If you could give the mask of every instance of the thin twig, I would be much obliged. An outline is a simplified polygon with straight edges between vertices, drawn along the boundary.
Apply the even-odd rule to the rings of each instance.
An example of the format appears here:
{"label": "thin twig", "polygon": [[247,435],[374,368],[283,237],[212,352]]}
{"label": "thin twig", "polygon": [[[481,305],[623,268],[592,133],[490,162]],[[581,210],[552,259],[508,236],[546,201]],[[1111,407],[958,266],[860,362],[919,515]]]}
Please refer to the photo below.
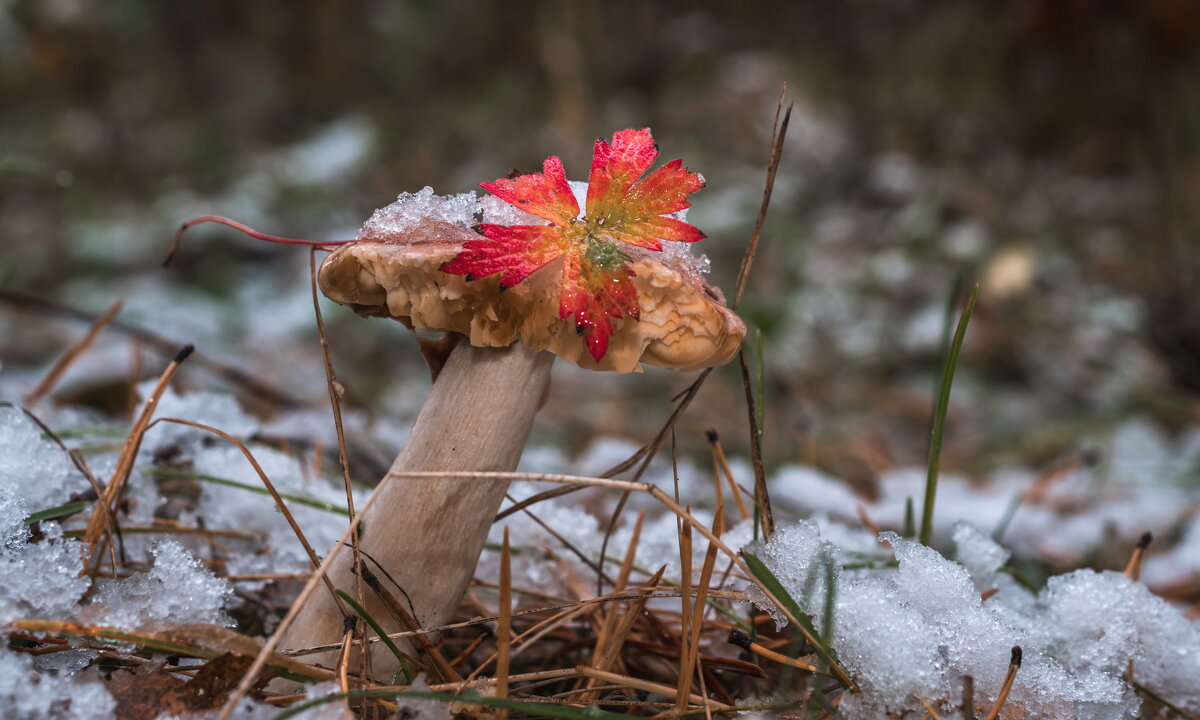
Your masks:
{"label": "thin twig", "polygon": [[188,344],[178,351],[174,358],[164,370],[125,442],[112,475],[104,488],[104,493],[98,500],[88,524],[85,535],[83,573],[91,568],[102,530],[107,524],[104,513],[115,513],[144,436],[159,400],[182,364],[194,352],[194,345]]}
{"label": "thin twig", "polygon": [[[577,674],[602,680],[615,684],[627,685],[645,691],[670,697],[676,694],[676,689],[668,685],[657,683],[584,666],[579,666],[574,669]],[[700,707],[708,706],[717,710],[730,709],[730,706],[707,699],[695,694],[689,694],[684,700]]]}
{"label": "thin twig", "polygon": [[[641,463],[633,476],[633,482],[639,482],[650,464],[674,427],[678,419],[689,406],[713,369],[711,367],[703,370],[692,384],[677,396],[681,399],[656,436],[646,447]],[[608,524],[599,555],[601,564],[607,555],[607,549],[612,533],[615,529],[629,496],[627,491],[620,498]],[[603,578],[597,577],[597,594],[601,594]]]}
{"label": "thin twig", "polygon": [[[715,429],[706,430],[706,437],[710,444],[715,464],[714,473],[718,470],[725,476],[738,509],[740,520],[746,520],[752,516],[743,501],[741,490],[736,481],[720,441],[718,433]],[[720,483],[719,476],[716,483]]]}
{"label": "thin twig", "polygon": [[738,355],[745,394],[747,411],[749,419],[751,454],[755,478],[755,500],[759,513],[759,522],[763,535],[763,540],[769,540],[774,531],[775,525],[766,480],[762,454],[761,440],[757,428],[756,405],[744,349],[741,348]]}
{"label": "thin twig", "polygon": [[71,364],[77,359],[92,345],[103,330],[112,322],[123,307],[123,300],[119,299],[111,306],[92,324],[87,333],[69,348],[56,362],[44,377],[26,397],[25,402],[30,405],[35,405],[50,392]]}
{"label": "thin twig", "polygon": [[749,274],[756,255],[771,198],[793,105],[789,103],[781,121],[780,117],[786,92],[786,84],[781,91],[772,131],[768,168],[762,200],[752,236],[739,268],[732,308],[736,311],[739,306],[747,286]]}
{"label": "thin twig", "polygon": [[249,691],[272,653],[322,579],[328,582],[326,573],[361,520],[362,516],[381,494],[377,492],[370,497],[360,513],[351,522],[341,537],[306,583],[303,589],[269,638],[263,644],[261,649],[235,689],[230,693],[216,720],[228,720],[241,701]]}
{"label": "thin twig", "polygon": [[[512,582],[509,529],[507,525],[503,529],[503,533],[499,575],[500,590],[499,597],[499,618],[497,634],[496,671],[496,683],[495,696],[502,699],[508,697],[509,673],[509,650],[512,637]],[[496,716],[498,720],[507,720],[508,714],[507,709],[497,709]]]}
{"label": "thin twig", "polygon": [[[233,365],[200,353],[195,353],[188,364],[206,369],[234,385],[242,388],[248,393],[283,408],[301,408],[307,403]],[[0,300],[20,308],[55,316],[94,324],[99,317],[94,314],[44,299],[0,289]],[[172,358],[182,344],[148,330],[124,323],[114,319],[108,326],[111,330],[139,341],[162,357]]]}
{"label": "thin twig", "polygon": [[[341,386],[336,377],[332,363],[317,291],[316,248],[310,249],[310,286],[315,320],[319,339],[332,415],[334,420],[339,456],[339,461],[342,471],[349,519],[354,520],[355,508],[350,475],[349,462],[341,411],[340,392]],[[356,600],[365,607],[365,595],[361,573],[362,568],[359,533],[356,529],[351,535],[350,541],[353,554],[353,571],[355,578]],[[363,641],[360,646],[360,672],[362,677],[371,677],[370,666],[370,653],[366,652],[365,638],[367,630],[364,626],[361,630]],[[315,457],[321,458],[318,452]]]}

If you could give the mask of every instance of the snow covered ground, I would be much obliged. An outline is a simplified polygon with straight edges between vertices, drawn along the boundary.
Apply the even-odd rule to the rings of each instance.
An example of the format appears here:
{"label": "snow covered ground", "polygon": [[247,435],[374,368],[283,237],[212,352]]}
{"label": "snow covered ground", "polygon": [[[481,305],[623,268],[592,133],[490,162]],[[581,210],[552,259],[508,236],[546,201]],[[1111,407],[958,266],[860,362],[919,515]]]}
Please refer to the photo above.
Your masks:
{"label": "snow covered ground", "polygon": [[[903,530],[906,500],[920,495],[924,475],[914,468],[884,478],[879,499],[862,500],[835,477],[795,464],[772,470],[769,482],[781,531],[758,551],[805,611],[822,618],[826,596],[834,598],[832,645],[863,691],[842,701],[848,718],[920,709],[922,699],[947,712],[956,703],[963,675],[974,677],[978,702],[987,707],[1004,677],[1011,646],[1021,645],[1025,657],[1008,703],[1038,717],[1135,718],[1141,699],[1123,678],[1131,659],[1138,682],[1194,713],[1200,705],[1200,627],[1149,589],[1193,582],[1198,574],[1196,492],[1171,483],[1170,468],[1196,462],[1197,438],[1167,440],[1145,424],[1132,421],[1113,437],[1108,470],[1079,466],[1015,511],[1000,544],[990,538],[1014,499],[1034,485],[1033,473],[1009,471],[980,486],[955,477],[942,478],[936,516],[935,551],[886,531],[878,538],[858,520],[859,508],[881,529]],[[305,572],[308,561],[297,539],[268,496],[250,491],[262,482],[238,448],[189,425],[158,423],[147,432],[131,474],[121,514],[123,563],[119,579],[81,574],[86,549],[79,538],[89,513],[29,523],[30,515],[68,504],[89,490],[89,480],[67,452],[19,407],[0,406],[0,620],[53,619],[150,632],[177,624],[233,624],[229,613],[270,583],[253,575]],[[314,471],[310,458],[253,440],[271,425],[247,415],[228,394],[167,391],[155,413],[215,426],[243,440],[280,493],[307,501],[287,503],[318,553],[331,546],[344,527],[344,492],[336,479]],[[93,669],[98,650],[75,649],[32,657],[13,648],[0,651],[0,700],[26,718],[62,717],[112,717],[114,702]],[[533,506],[534,514],[560,538],[521,513],[506,519],[514,547],[536,551],[516,555],[514,584],[570,597],[561,562],[573,563],[576,577],[593,577],[585,565],[561,549],[561,537],[591,559],[600,554],[601,520],[585,507],[604,505],[596,489]],[[122,444],[122,428],[70,408],[41,408],[39,416],[102,482],[112,475]],[[1149,530],[1168,540],[1152,546],[1141,584],[1112,571],[1076,570],[1049,578],[1033,592],[1006,571],[1019,559],[1082,565],[1110,545],[1127,556],[1138,535]],[[552,447],[531,447],[524,467],[529,470],[594,474],[628,456],[635,443],[603,437],[575,459]],[[637,568],[668,566],[666,578],[679,577],[676,519],[652,503],[635,501],[628,512],[649,511],[636,559]],[[711,504],[712,473],[686,460],[678,466],[681,500],[698,507]],[[289,433],[328,434],[315,415],[306,422],[289,418]],[[749,523],[740,523],[724,536],[734,548],[752,544]],[[671,468],[660,460],[651,465],[646,478],[671,488]],[[613,535],[608,554],[619,558],[630,540],[628,522]],[[480,563],[479,578],[495,580],[496,554],[488,552]],[[746,461],[734,459],[734,474],[745,485],[751,478]],[[270,708],[249,703],[243,717],[270,717]],[[834,588],[827,596],[823,563],[831,563]],[[537,490],[536,484],[513,487],[517,500]],[[696,542],[694,568],[702,562],[705,544]],[[696,510],[706,524],[712,511]]]}

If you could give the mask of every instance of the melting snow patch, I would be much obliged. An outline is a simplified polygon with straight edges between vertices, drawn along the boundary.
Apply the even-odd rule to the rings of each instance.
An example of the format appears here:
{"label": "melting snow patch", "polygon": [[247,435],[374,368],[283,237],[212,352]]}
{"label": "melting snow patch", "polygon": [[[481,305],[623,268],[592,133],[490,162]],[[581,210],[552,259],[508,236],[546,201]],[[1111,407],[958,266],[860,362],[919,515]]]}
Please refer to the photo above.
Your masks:
{"label": "melting snow patch", "polygon": [[[1124,678],[1129,660],[1134,661],[1137,680],[1192,712],[1200,707],[1200,630],[1149,590],[1117,573],[1082,570],[1053,578],[1036,598],[1014,584],[1002,584],[999,593],[983,602],[977,589],[1003,577],[995,573],[1008,556],[1004,550],[976,530],[961,525],[954,531],[963,565],[950,561],[931,549],[886,532],[882,536],[893,548],[899,569],[846,570],[835,566],[832,572],[819,572],[823,558],[837,557],[839,549],[823,539],[816,524],[808,521],[780,530],[758,553],[806,613],[821,616],[827,576],[835,581],[832,644],[839,658],[864,691],[846,695],[840,710],[848,717],[876,717],[887,713],[924,712],[921,701],[960,697],[964,676],[974,677],[978,702],[989,706],[1001,687],[1012,646],[1022,646],[1025,657],[1007,704],[1028,716],[1099,719],[1135,717],[1140,702]],[[941,709],[951,713],[954,706],[943,699]]]}
{"label": "melting snow patch", "polygon": [[161,540],[150,549],[155,561],[151,571],[120,580],[102,579],[97,581],[97,590],[94,600],[84,611],[95,623],[130,630],[161,624],[212,624],[233,625],[222,609],[232,594],[232,587],[228,581],[216,577],[179,543],[172,540]]}
{"label": "melting snow patch", "polygon": [[0,706],[4,712],[4,717],[25,720],[56,720],[67,717],[79,720],[106,720],[113,717],[116,703],[103,685],[95,681],[82,681],[56,676],[50,673],[40,674],[34,670],[32,658],[6,650],[0,649]]}

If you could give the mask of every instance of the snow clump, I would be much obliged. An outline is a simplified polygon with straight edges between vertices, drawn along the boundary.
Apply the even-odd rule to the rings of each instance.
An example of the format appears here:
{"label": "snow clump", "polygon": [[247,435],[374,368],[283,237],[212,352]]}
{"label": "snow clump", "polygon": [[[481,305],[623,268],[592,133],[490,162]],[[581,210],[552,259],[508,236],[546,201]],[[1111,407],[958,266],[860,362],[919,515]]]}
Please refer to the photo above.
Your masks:
{"label": "snow clump", "polygon": [[[1118,573],[1080,570],[1052,578],[1036,596],[997,571],[1007,559],[1006,551],[977,530],[961,525],[955,531],[960,565],[932,549],[887,532],[880,538],[892,548],[899,568],[844,569],[844,552],[823,538],[817,523],[806,521],[781,529],[756,552],[806,613],[822,618],[826,597],[833,597],[832,647],[863,692],[845,695],[840,710],[848,717],[879,717],[889,713],[925,712],[921,702],[940,703],[939,712],[953,713],[965,676],[974,678],[977,702],[986,710],[999,692],[1014,645],[1023,648],[1023,662],[1005,707],[1021,708],[1026,716],[1106,720],[1137,717],[1139,698],[1124,678],[1131,659],[1139,682],[1191,712],[1200,707],[1200,629],[1142,585]],[[980,587],[1000,591],[982,601]]]}

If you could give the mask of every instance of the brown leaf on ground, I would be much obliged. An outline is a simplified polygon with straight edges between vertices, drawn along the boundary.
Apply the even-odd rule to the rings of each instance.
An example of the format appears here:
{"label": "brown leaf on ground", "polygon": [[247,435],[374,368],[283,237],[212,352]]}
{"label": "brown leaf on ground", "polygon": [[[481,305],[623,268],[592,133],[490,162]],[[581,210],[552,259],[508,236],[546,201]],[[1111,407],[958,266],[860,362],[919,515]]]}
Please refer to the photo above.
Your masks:
{"label": "brown leaf on ground", "polygon": [[[215,709],[223,705],[228,695],[238,684],[253,663],[253,657],[226,653],[206,664],[187,685],[193,703],[192,708],[197,710]],[[264,668],[259,674],[253,687],[255,696],[275,676],[269,669]]]}
{"label": "brown leaf on ground", "polygon": [[186,682],[163,671],[165,663],[146,663],[132,673],[115,674],[107,687],[117,704],[115,715],[118,720],[137,720],[156,717],[163,713],[177,714],[188,709],[186,702]]}
{"label": "brown leaf on ground", "polygon": [[[219,708],[252,663],[253,658],[227,653],[212,660],[199,670],[191,681],[186,681],[170,674],[171,670],[162,662],[145,664],[132,673],[115,674],[107,687],[117,703],[116,720],[142,720],[165,714],[178,715],[193,711],[205,711]],[[269,671],[263,671],[254,686],[260,690],[273,677]]]}

